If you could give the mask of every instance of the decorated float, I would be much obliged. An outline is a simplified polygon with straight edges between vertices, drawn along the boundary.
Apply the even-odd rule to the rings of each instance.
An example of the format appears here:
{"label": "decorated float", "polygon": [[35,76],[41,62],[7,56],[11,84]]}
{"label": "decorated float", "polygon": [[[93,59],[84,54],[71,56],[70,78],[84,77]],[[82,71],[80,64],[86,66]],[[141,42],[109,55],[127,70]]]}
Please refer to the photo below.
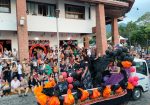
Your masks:
{"label": "decorated float", "polygon": [[[61,73],[67,82],[68,86],[62,85],[59,82],[57,85],[53,79],[47,83],[43,86],[39,86],[34,89],[34,93],[36,98],[39,105],[88,105],[92,104],[92,105],[96,104],[103,105],[119,105],[123,103],[128,101],[131,98],[132,92],[137,85],[138,85],[138,81],[139,79],[135,74],[136,69],[135,67],[134,58],[129,54],[127,49],[125,48],[119,48],[114,51],[106,51],[106,55],[95,60],[90,58],[86,61],[88,61],[88,67],[91,74],[93,88],[89,89],[85,89],[85,88],[82,83],[78,80],[78,78],[80,74],[80,70],[70,70],[67,72],[63,72]],[[61,87],[61,89],[58,88]]]}

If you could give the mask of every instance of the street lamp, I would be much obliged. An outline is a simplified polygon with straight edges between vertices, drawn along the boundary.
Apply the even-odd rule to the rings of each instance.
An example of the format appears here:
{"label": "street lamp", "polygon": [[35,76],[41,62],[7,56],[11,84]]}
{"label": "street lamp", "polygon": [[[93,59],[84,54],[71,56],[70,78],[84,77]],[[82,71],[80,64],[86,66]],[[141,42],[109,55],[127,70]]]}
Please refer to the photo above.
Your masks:
{"label": "street lamp", "polygon": [[59,37],[59,22],[58,24],[59,20],[58,22],[59,18],[58,20],[60,11],[59,9],[56,9],[55,13],[56,11],[56,25],[57,37],[57,42],[58,54],[58,64],[59,74],[60,72],[60,61],[59,57],[60,53],[59,48],[59,40],[60,42]]}

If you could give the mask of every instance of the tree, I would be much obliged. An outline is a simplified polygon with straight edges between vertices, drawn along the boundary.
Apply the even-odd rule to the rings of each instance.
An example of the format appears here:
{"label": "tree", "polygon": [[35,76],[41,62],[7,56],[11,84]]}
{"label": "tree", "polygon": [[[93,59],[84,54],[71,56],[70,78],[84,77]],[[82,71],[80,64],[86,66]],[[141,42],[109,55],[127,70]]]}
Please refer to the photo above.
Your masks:
{"label": "tree", "polygon": [[128,36],[128,34],[126,30],[126,26],[120,25],[119,26],[119,31],[120,35],[127,38]]}
{"label": "tree", "polygon": [[139,18],[136,22],[131,22],[133,21],[128,22],[126,26],[121,26],[120,24],[119,29],[120,35],[121,35],[129,39],[128,42],[128,43],[131,47],[131,45],[139,44],[143,46],[144,47],[148,46],[147,44],[149,43],[146,43],[150,41],[150,12],[146,12],[144,15]]}
{"label": "tree", "polygon": [[144,15],[139,18],[138,19],[136,22],[138,24],[144,26],[150,25],[150,12],[146,12]]}

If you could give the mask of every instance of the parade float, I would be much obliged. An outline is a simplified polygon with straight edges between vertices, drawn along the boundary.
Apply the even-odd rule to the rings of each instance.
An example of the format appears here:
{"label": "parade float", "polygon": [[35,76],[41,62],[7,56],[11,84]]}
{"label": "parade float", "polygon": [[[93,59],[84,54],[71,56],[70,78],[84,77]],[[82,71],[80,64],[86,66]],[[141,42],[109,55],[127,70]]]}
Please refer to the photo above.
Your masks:
{"label": "parade float", "polygon": [[[80,81],[78,81],[78,79],[80,72],[79,70],[70,71],[61,73],[68,83],[68,87],[62,86],[61,86],[63,90],[58,90],[60,89],[55,87],[60,87],[54,82],[56,81],[52,80],[47,83],[43,86],[39,86],[34,89],[34,93],[36,98],[39,105],[97,105],[95,104],[104,105],[119,105],[125,102],[129,101],[130,97],[131,99],[132,92],[134,89],[138,84],[139,79],[135,74],[136,70],[135,66],[134,59],[128,52],[129,51],[125,48],[119,48],[114,51],[106,51],[106,55],[95,60],[96,59],[88,59],[88,67],[91,74],[92,80],[93,88],[89,89],[86,89],[82,88]],[[113,71],[111,71],[107,70],[110,64],[113,63],[115,68]]]}

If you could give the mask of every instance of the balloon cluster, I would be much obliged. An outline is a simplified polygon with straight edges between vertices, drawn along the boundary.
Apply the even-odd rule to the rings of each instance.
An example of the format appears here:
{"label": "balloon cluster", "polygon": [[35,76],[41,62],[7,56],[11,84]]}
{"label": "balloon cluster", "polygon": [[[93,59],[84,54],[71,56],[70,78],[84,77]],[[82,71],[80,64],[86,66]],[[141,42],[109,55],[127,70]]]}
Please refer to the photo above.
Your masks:
{"label": "balloon cluster", "polygon": [[61,73],[66,81],[68,82],[68,88],[72,90],[72,89],[76,89],[80,87],[80,83],[77,79],[79,75],[77,72],[73,71],[71,72],[63,72]]}
{"label": "balloon cluster", "polygon": [[136,75],[135,77],[136,68],[134,67],[130,67],[130,72],[131,74],[129,78],[128,77],[128,81],[132,86],[133,84],[133,87],[137,86],[138,84],[139,79]]}

